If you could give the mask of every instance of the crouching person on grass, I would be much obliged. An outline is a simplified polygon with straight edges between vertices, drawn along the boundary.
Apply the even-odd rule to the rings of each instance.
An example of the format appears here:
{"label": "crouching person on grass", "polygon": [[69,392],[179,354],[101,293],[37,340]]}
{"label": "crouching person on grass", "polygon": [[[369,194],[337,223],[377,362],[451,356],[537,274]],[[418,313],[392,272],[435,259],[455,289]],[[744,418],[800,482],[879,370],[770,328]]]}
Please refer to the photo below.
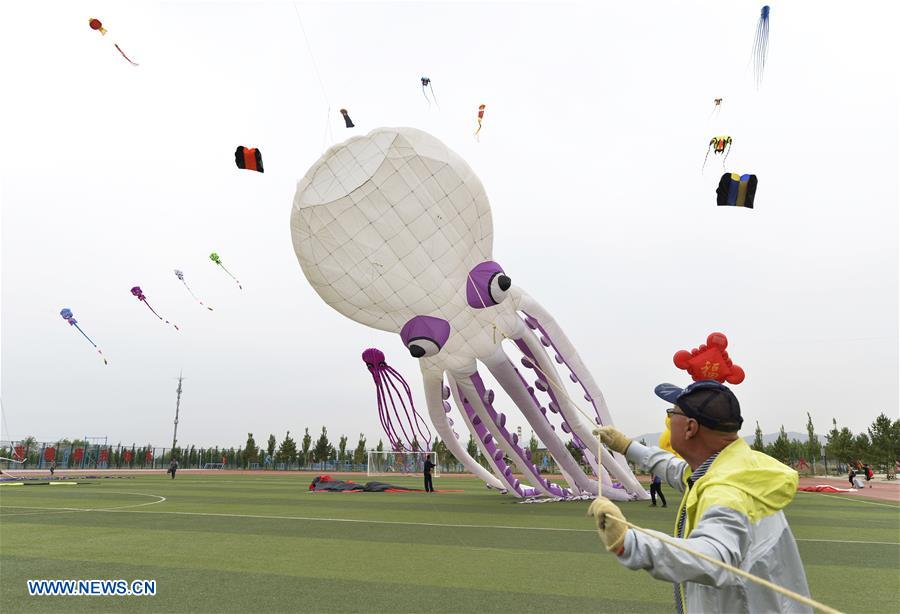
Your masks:
{"label": "crouching person on grass", "polygon": [[[727,387],[715,381],[697,381],[683,390],[668,383],[656,387],[656,394],[674,405],[669,411],[672,447],[682,458],[656,447],[645,447],[609,426],[593,431],[608,449],[624,454],[628,460],[660,477],[683,495],[676,518],[675,539],[668,539],[807,597],[810,593],[797,546],[782,510],[794,499],[798,482],[797,472],[765,454],[752,450],[737,434],[743,421],[738,400]],[[619,522],[625,519],[620,509],[607,499],[598,496],[587,513],[596,519],[601,541],[629,569],[644,569],[655,578],[673,583],[676,610],[679,614],[705,612],[756,613],[773,612],[813,612],[808,606],[744,578]]]}

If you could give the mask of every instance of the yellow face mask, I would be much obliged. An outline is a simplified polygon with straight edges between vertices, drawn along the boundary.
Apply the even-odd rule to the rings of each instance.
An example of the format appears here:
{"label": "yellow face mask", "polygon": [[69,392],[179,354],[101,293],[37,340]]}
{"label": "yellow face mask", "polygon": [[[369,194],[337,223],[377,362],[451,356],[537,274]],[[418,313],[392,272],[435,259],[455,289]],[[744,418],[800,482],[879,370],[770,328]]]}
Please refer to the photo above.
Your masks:
{"label": "yellow face mask", "polygon": [[670,416],[667,415],[665,421],[665,430],[661,434],[658,441],[659,447],[675,455],[680,457],[671,446],[671,431]]}

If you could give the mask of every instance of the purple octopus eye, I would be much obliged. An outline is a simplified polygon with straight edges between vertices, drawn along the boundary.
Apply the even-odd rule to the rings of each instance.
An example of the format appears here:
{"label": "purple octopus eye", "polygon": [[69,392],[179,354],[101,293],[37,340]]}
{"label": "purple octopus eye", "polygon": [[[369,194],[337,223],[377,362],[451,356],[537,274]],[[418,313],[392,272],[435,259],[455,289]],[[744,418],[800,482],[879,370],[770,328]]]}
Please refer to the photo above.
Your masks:
{"label": "purple octopus eye", "polygon": [[495,305],[501,303],[506,297],[512,281],[504,272],[501,266],[493,261],[486,261],[479,264],[469,272],[466,285],[466,298],[469,306],[478,309]]}
{"label": "purple octopus eye", "polygon": [[401,339],[414,358],[432,357],[439,352],[450,336],[450,326],[448,322],[442,319],[429,316],[417,316],[407,321],[400,331]]}

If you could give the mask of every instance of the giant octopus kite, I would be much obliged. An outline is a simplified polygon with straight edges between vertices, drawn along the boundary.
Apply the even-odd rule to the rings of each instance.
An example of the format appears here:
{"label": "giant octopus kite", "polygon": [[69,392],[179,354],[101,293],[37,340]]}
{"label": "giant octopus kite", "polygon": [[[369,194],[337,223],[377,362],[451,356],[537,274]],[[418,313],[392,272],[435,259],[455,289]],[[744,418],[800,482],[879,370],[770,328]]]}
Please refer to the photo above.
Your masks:
{"label": "giant octopus kite", "polygon": [[[649,498],[620,455],[590,446],[594,426],[613,423],[600,389],[565,334],[549,313],[510,278],[492,255],[492,224],[489,203],[482,184],[470,167],[444,144],[424,132],[409,128],[381,128],[328,149],[298,184],[290,221],[294,248],[304,274],[322,299],[341,314],[366,326],[399,334],[408,351],[420,361],[428,414],[442,440],[461,463],[490,487],[519,497],[596,495],[600,484],[604,495],[613,499]],[[555,460],[568,486],[557,485],[542,476],[516,434],[506,428],[506,416],[495,408],[493,391],[486,389],[478,369],[479,362],[491,372]],[[489,465],[489,472],[467,453],[449,420],[451,397]],[[570,380],[580,384],[593,419],[586,419],[567,393],[551,356],[570,371]],[[556,432],[554,417],[591,465],[593,476],[586,475]],[[524,370],[517,368],[500,343],[507,338],[521,351]],[[514,476],[508,458],[524,476],[527,486]]]}

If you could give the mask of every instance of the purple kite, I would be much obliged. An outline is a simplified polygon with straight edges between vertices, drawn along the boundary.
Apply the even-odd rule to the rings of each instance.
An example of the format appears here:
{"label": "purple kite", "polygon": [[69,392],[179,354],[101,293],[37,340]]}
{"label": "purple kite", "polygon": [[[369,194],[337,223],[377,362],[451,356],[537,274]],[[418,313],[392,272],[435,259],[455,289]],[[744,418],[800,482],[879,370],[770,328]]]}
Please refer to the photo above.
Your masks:
{"label": "purple kite", "polygon": [[60,316],[67,321],[70,326],[74,326],[91,344],[97,351],[100,355],[104,362],[104,364],[108,364],[107,360],[103,355],[101,350],[86,334],[78,325],[78,321],[74,317],[73,312],[68,308],[63,308],[60,312]]}
{"label": "purple kite", "polygon": [[[362,358],[373,377],[376,387],[378,409],[380,422],[391,444],[393,451],[427,451],[431,449],[431,433],[425,421],[415,409],[410,388],[400,373],[386,364],[383,352],[375,348],[368,348],[362,354]],[[406,442],[402,441],[395,427],[391,414],[392,411]],[[398,404],[404,410],[405,422],[398,409]],[[403,387],[403,392],[398,388],[398,384]],[[404,421],[408,427],[409,433],[404,426]]]}
{"label": "purple kite", "polygon": [[131,288],[131,293],[148,307],[154,315],[156,315],[159,319],[167,324],[172,324],[176,330],[180,330],[177,324],[173,323],[159,315],[148,303],[144,294],[139,286],[134,286],[136,287]]}

